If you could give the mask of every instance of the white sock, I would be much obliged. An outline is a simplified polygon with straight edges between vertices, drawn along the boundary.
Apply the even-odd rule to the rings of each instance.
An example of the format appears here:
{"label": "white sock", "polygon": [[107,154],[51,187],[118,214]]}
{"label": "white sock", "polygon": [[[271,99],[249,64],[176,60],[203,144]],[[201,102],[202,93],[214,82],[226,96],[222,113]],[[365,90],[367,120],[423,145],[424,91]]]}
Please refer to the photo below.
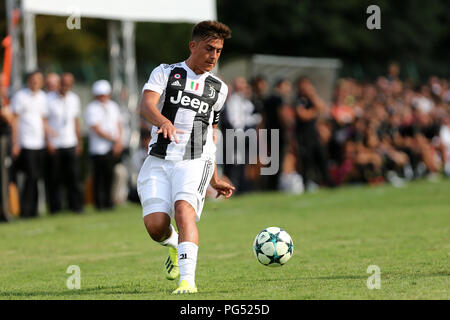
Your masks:
{"label": "white sock", "polygon": [[165,246],[171,247],[177,249],[178,245],[178,234],[172,224],[170,225],[171,231],[172,231],[170,237],[165,240],[161,242],[158,242],[160,245]]}
{"label": "white sock", "polygon": [[183,242],[178,245],[178,259],[180,275],[180,282],[185,279],[193,287],[195,287],[195,272],[197,259],[198,247],[195,243],[191,242]]}

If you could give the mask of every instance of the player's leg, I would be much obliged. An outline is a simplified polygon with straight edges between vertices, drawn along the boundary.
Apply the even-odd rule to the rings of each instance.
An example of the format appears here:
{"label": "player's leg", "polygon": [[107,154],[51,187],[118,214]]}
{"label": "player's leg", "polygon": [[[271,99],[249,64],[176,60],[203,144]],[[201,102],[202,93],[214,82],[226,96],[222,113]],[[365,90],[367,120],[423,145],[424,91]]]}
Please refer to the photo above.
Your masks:
{"label": "player's leg", "polygon": [[154,212],[144,216],[144,223],[148,233],[154,241],[161,245],[169,248],[169,252],[168,256],[164,262],[164,271],[165,275],[168,280],[174,280],[179,276],[179,272],[177,251],[178,241],[178,234],[175,229],[171,224],[171,220],[168,214],[164,212]]}
{"label": "player's leg", "polygon": [[171,187],[166,173],[163,167],[162,160],[149,156],[144,163],[138,177],[137,189],[143,210],[143,218],[146,229],[151,238],[159,244],[169,248],[169,254],[164,263],[164,271],[167,279],[173,280],[179,275],[177,251],[178,241],[178,234],[171,224],[171,208],[169,200],[171,196]]}
{"label": "player's leg", "polygon": [[214,171],[213,161],[197,159],[179,162],[174,169],[173,173],[172,182],[173,201],[175,213],[174,217],[178,228],[179,233],[178,256],[180,272],[180,278],[179,287],[173,293],[177,294],[182,293],[193,293],[197,292],[195,281],[195,274],[198,250],[198,231],[196,223],[200,218],[207,187]]}
{"label": "player's leg", "polygon": [[[171,224],[171,220],[168,214],[164,212],[154,212],[144,216],[144,223],[147,231],[151,238],[158,243],[162,243],[170,239],[172,235],[177,233],[172,231]],[[176,248],[177,243],[170,243],[166,245]]]}
{"label": "player's leg", "polygon": [[181,200],[175,201],[175,219],[179,233],[178,256],[180,276],[179,288],[174,291],[174,293],[193,293],[197,292],[195,281],[195,274],[198,250],[198,230],[196,224],[196,213],[193,207],[187,201]]}
{"label": "player's leg", "polygon": [[196,217],[196,213],[195,210],[189,202],[183,200],[179,200],[175,202],[175,219],[179,233],[179,243],[186,242],[191,242],[198,245],[198,231],[197,226],[195,221]]}

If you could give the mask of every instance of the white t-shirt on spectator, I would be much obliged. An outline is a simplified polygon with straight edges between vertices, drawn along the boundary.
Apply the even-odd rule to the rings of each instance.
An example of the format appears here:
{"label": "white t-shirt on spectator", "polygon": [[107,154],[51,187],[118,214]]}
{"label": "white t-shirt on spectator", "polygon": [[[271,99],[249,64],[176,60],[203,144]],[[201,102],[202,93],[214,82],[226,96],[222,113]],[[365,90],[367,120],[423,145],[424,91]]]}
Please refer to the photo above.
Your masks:
{"label": "white t-shirt on spectator", "polygon": [[254,106],[252,102],[240,93],[234,92],[236,93],[231,94],[227,102],[227,119],[234,129],[240,129],[244,130],[249,127],[252,127],[257,125],[261,122],[262,118],[259,114],[254,114]]}
{"label": "white t-shirt on spectator", "polygon": [[414,98],[412,102],[414,106],[418,108],[421,112],[425,113],[429,113],[433,110],[434,106],[434,104],[432,100],[424,96],[420,96],[415,98]]}
{"label": "white t-shirt on spectator", "polygon": [[440,135],[441,143],[445,146],[445,150],[447,158],[448,159],[450,159],[450,126],[448,125],[443,125],[440,130]]}
{"label": "white t-shirt on spectator", "polygon": [[70,91],[63,96],[56,92],[47,93],[48,109],[48,123],[51,130],[49,140],[53,147],[58,148],[71,148],[76,146],[78,142],[76,131],[76,124],[75,126],[76,119],[80,114],[80,98],[74,93]]}
{"label": "white t-shirt on spectator", "polygon": [[89,152],[93,155],[103,155],[112,150],[113,142],[106,139],[98,135],[92,128],[93,126],[98,125],[101,130],[115,138],[119,137],[120,110],[118,104],[111,100],[103,103],[97,100],[95,100],[86,107],[85,116],[85,122],[89,129]]}
{"label": "white t-shirt on spectator", "polygon": [[47,107],[46,94],[40,90],[34,93],[29,88],[25,88],[18,91],[13,97],[11,103],[13,112],[19,116],[18,125],[18,136],[20,147],[26,149],[37,150],[45,148],[45,136],[43,118],[47,117],[48,110]]}

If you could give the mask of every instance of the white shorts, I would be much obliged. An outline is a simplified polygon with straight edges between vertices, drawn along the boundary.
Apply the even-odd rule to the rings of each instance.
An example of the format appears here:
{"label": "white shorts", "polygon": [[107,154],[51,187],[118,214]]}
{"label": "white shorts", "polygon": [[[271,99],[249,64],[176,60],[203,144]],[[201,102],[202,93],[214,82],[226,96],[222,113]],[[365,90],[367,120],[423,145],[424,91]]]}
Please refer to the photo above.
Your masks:
{"label": "white shorts", "polygon": [[162,212],[167,213],[172,219],[174,216],[174,205],[177,200],[186,200],[194,209],[196,213],[196,221],[200,220],[207,188],[214,172],[214,162],[211,160],[200,159],[176,161],[166,160],[149,155],[146,159],[140,171],[137,181],[137,190],[143,210],[143,216],[156,212]]}

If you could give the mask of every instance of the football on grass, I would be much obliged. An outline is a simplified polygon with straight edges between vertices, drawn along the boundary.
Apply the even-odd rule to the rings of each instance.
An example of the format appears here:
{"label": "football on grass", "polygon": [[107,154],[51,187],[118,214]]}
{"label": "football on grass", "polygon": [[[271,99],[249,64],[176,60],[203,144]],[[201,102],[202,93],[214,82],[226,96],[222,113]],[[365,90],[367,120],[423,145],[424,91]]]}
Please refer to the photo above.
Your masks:
{"label": "football on grass", "polygon": [[284,265],[292,256],[294,247],[290,236],[284,229],[277,227],[269,227],[258,233],[253,244],[253,251],[258,261],[265,266],[276,267]]}

